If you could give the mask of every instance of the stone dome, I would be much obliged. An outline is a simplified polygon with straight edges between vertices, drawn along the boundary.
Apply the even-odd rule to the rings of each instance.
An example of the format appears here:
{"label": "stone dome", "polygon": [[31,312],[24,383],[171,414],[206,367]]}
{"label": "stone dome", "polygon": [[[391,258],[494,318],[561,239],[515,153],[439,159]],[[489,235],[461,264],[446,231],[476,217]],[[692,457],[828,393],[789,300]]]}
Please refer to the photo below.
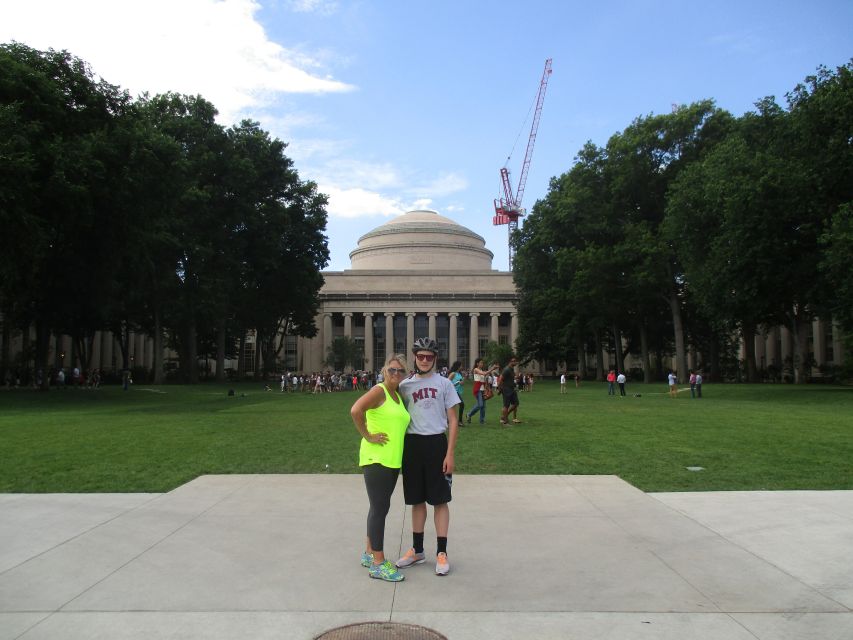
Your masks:
{"label": "stone dome", "polygon": [[405,213],[361,236],[358,241],[358,247],[350,253],[352,270],[379,270],[398,269],[438,271],[443,270],[488,271],[492,269],[493,253],[485,248],[485,241],[483,237],[432,210],[416,210]]}

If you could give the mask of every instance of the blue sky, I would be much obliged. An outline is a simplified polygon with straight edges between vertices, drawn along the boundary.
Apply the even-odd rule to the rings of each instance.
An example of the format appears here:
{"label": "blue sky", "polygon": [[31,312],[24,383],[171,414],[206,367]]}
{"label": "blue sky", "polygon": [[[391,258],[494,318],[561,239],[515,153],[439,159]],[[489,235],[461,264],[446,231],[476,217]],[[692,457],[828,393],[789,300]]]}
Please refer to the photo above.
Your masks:
{"label": "blue sky", "polygon": [[450,2],[286,0],[149,0],[143,3],[118,0],[0,0],[0,41],[17,40],[38,48],[67,49],[90,63],[95,73],[132,91],[201,93],[220,109],[220,120],[225,126],[249,116],[287,143],[302,178],[315,180],[330,197],[328,233],[331,256],[329,270],[349,269],[349,255],[361,234],[412,208],[429,207],[480,233],[495,256],[493,268],[507,269],[506,227],[492,227],[493,199],[499,195],[499,170],[516,144],[509,165],[515,186],[530,130],[529,114],[547,57],[554,61],[524,200],[528,209],[547,192],[549,179],[570,169],[575,154],[587,139],[601,145],[640,115],[669,112],[671,106],[713,97],[719,106],[739,116],[765,95],[779,99],[821,64],[835,68],[853,58],[853,4],[850,0],[677,2],[669,0],[604,1]]}

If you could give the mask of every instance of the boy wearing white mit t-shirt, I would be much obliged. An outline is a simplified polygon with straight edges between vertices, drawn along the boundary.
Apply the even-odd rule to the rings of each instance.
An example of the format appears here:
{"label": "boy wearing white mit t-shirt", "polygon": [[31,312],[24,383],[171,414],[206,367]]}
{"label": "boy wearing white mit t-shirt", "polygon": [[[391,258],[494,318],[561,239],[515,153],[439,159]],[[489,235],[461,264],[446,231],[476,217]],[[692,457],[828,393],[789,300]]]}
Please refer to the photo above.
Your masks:
{"label": "boy wearing white mit t-shirt", "polygon": [[448,575],[447,542],[452,476],[454,468],[454,452],[458,429],[458,419],[455,407],[461,402],[453,384],[434,370],[438,350],[435,341],[430,338],[419,338],[411,348],[415,358],[415,373],[399,384],[399,391],[411,419],[404,441],[402,471],[405,503],[412,506],[413,547],[395,563],[401,568],[423,563],[425,559],[423,543],[428,504],[433,505],[437,544],[436,575]]}

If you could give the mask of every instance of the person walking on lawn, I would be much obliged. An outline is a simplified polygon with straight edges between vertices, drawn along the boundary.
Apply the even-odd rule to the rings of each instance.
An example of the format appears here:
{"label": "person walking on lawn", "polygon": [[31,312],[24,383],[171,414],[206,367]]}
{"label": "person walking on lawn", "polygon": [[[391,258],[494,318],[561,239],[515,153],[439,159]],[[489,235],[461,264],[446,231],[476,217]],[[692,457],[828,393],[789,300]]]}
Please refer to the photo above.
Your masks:
{"label": "person walking on lawn", "polygon": [[515,356],[511,356],[508,365],[503,371],[500,380],[500,390],[503,400],[503,407],[500,422],[503,425],[508,425],[509,415],[513,415],[512,424],[522,424],[517,415],[519,402],[516,384],[516,376],[514,367],[519,363]]}

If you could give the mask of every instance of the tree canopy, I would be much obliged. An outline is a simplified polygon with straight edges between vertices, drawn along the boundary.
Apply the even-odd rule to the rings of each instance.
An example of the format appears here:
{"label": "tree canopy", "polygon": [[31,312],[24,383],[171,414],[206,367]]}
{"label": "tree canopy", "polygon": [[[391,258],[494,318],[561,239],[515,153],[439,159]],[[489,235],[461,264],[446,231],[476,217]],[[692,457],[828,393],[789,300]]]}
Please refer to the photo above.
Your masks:
{"label": "tree canopy", "polygon": [[[95,77],[88,64],[65,51],[38,51],[18,43],[0,45],[0,221],[8,246],[0,256],[0,299],[5,325],[36,326],[36,368],[46,369],[50,333],[72,335],[76,356],[88,368],[95,331],[111,329],[121,345],[123,368],[129,368],[127,341],[131,331],[144,331],[160,342],[166,334],[179,354],[186,381],[197,381],[199,348],[213,344],[220,362],[237,350],[238,337],[255,328],[266,368],[274,366],[280,330],[311,337],[322,279],[320,271],[328,262],[325,199],[313,182],[302,180],[285,152],[287,144],[271,137],[256,122],[244,121],[227,129],[216,122],[217,108],[202,97],[169,93],[132,100],[126,91]],[[162,376],[162,364],[155,359],[154,378]],[[163,352],[155,343],[155,358]]]}
{"label": "tree canopy", "polygon": [[601,148],[589,142],[577,154],[573,168],[550,182],[549,190],[513,240],[516,249],[515,278],[520,290],[520,344],[526,354],[580,362],[582,352],[613,350],[618,369],[623,369],[622,343],[640,354],[647,382],[661,374],[650,370],[649,353],[675,354],[679,375],[686,374],[688,349],[699,350],[712,377],[720,375],[720,358],[732,349],[731,333],[739,331],[745,344],[747,378],[756,379],[754,336],[759,327],[786,323],[795,337],[795,377],[804,381],[808,357],[807,328],[817,314],[832,315],[848,332],[852,331],[849,291],[850,204],[853,197],[853,90],[850,64],[833,71],[823,68],[789,93],[787,108],[781,108],[771,96],[756,103],[756,109],[737,119],[708,100],[675,108],[672,113],[639,117]]}

